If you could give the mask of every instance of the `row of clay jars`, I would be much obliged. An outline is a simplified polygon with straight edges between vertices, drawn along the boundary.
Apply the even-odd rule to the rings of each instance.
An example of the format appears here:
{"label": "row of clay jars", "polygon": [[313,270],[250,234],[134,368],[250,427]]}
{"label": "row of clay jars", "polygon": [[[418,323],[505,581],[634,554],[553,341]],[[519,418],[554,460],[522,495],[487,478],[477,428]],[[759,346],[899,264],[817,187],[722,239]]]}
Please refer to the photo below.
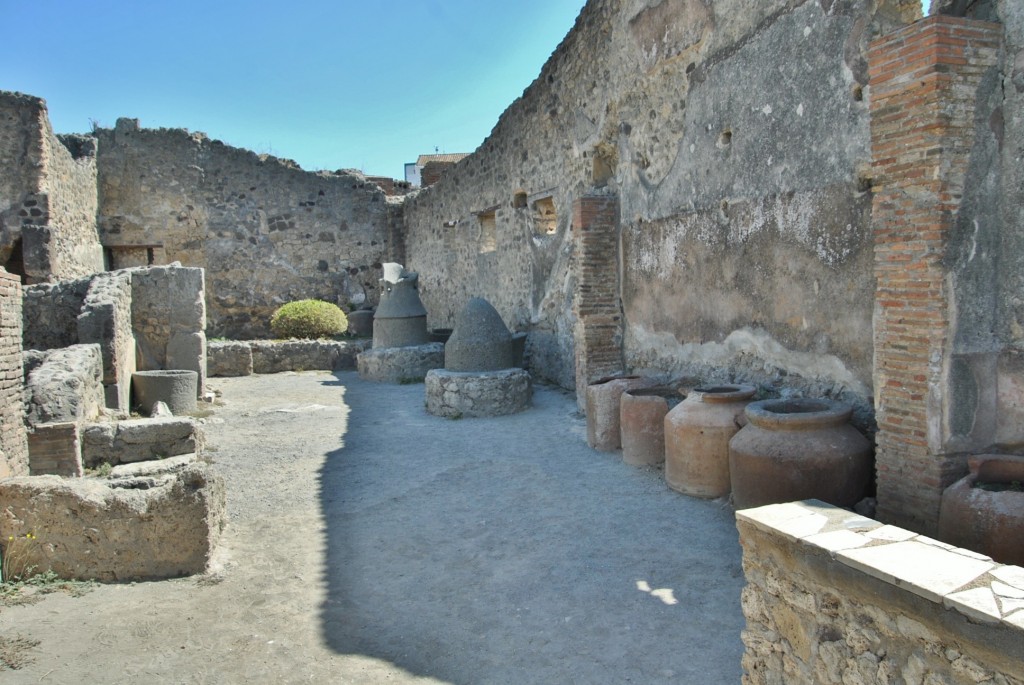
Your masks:
{"label": "row of clay jars", "polygon": [[848,405],[821,399],[766,400],[751,403],[754,392],[752,386],[721,386],[694,390],[665,420],[666,459],[665,470],[666,480],[672,488],[689,495],[708,498],[722,497],[730,493],[736,510],[768,504],[809,499],[819,499],[838,506],[851,507],[863,496],[872,468],[870,443],[848,422],[853,411]]}

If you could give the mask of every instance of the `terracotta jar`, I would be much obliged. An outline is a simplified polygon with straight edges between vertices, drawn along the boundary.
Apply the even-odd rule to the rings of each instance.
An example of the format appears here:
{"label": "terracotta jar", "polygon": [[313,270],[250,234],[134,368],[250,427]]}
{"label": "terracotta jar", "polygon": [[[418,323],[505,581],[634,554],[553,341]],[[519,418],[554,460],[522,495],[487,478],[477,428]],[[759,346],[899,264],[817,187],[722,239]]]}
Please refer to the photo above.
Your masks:
{"label": "terracotta jar", "polygon": [[614,376],[600,379],[586,387],[587,440],[589,445],[596,450],[609,452],[619,449],[621,445],[620,428],[620,400],[622,393],[629,389],[655,386],[654,380],[638,376]]}
{"label": "terracotta jar", "polygon": [[620,397],[620,434],[624,462],[633,465],[659,465],[665,460],[665,448],[664,419],[670,409],[676,406],[681,398],[676,388],[667,386],[654,386],[656,387],[626,390]]}
{"label": "terracotta jar", "polygon": [[1024,566],[1024,468],[1024,457],[1001,455],[980,455],[969,458],[969,474],[946,489],[942,495],[939,522],[939,537],[945,542],[990,556],[999,563]]}
{"label": "terracotta jar", "polygon": [[668,413],[664,421],[665,445],[665,480],[671,488],[684,494],[705,498],[715,498],[725,496],[730,492],[729,441],[746,423],[745,410],[755,392],[755,388],[748,385],[722,385],[697,388],[690,392],[682,403]]}
{"label": "terracotta jar", "polygon": [[825,399],[778,399],[753,402],[745,410],[748,423],[729,442],[730,477],[734,507],[741,509],[776,503],[816,498],[840,507],[851,507],[862,498],[872,470],[871,446],[868,440],[848,422],[853,409],[848,405]]}

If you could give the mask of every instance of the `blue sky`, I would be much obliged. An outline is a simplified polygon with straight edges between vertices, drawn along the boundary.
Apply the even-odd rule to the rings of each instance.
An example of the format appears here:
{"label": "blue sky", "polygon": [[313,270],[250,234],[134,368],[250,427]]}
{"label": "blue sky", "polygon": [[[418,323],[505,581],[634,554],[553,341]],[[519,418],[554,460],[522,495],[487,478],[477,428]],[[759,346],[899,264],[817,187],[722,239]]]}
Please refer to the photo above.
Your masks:
{"label": "blue sky", "polygon": [[585,0],[361,0],[244,0],[89,0],[0,0],[0,26],[6,27],[0,58],[0,90],[15,90],[46,98],[56,132],[87,132],[93,120],[110,128],[118,117],[137,117],[144,128],[179,127],[202,131],[229,144],[293,159],[307,169],[359,168],[370,174],[403,177],[403,164],[437,147],[443,152],[470,152],[484,140],[504,109],[534,80],[546,60],[573,24]]}

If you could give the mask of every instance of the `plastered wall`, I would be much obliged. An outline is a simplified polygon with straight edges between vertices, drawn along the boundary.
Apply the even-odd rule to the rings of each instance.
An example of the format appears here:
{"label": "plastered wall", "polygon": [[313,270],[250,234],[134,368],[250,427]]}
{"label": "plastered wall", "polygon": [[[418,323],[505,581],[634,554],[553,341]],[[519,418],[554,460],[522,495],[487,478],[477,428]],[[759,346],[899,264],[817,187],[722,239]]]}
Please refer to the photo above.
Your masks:
{"label": "plastered wall", "polygon": [[450,326],[458,309],[472,294],[489,298],[513,329],[530,331],[533,371],[573,388],[578,277],[572,258],[578,246],[570,229],[572,201],[594,191],[618,197],[620,234],[607,261],[621,300],[623,366],[629,369],[752,381],[849,399],[869,416],[872,381],[872,303],[873,293],[866,52],[870,38],[915,17],[917,11],[897,3],[710,0],[594,0],[584,8],[574,28],[550,58],[536,81],[509,107],[483,146],[406,204],[408,265],[419,272],[431,326]]}

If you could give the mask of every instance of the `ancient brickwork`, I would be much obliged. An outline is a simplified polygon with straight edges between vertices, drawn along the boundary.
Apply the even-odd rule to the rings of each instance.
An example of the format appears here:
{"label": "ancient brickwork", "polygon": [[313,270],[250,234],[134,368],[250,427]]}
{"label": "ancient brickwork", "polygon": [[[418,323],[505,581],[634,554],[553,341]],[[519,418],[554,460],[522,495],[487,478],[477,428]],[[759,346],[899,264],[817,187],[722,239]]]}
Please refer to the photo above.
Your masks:
{"label": "ancient brickwork", "polygon": [[576,351],[575,368],[577,398],[579,406],[583,408],[587,385],[601,377],[623,371],[622,338],[622,318],[617,278],[618,240],[618,204],[615,197],[603,196],[588,196],[574,201],[572,229],[576,243],[573,271],[577,279],[577,292],[573,308],[576,319],[575,347]]}
{"label": "ancient brickwork", "polygon": [[28,437],[31,476],[56,475],[66,477],[79,477],[83,475],[82,447],[79,435],[79,424],[75,422],[54,422],[35,425]]}
{"label": "ancient brickwork", "polygon": [[997,564],[985,557],[818,502],[777,504],[736,512],[747,585],[741,594],[746,627],[742,635],[745,648],[743,685],[837,685],[853,683],[1024,684],[1024,569]]}
{"label": "ancient brickwork", "polygon": [[620,229],[608,278],[617,284],[622,305],[621,352],[629,369],[758,382],[857,401],[862,419],[870,413],[873,285],[870,219],[871,197],[865,175],[870,163],[865,56],[869,36],[907,18],[884,3],[813,3],[670,0],[648,3],[597,0],[587,3],[574,28],[545,65],[539,77],[504,114],[482,147],[406,203],[408,267],[419,272],[431,327],[448,327],[469,295],[486,296],[514,330],[529,330],[531,371],[573,389],[575,385],[576,280],[570,224],[573,202],[598,189],[618,195]]}
{"label": "ancient brickwork", "polygon": [[95,140],[85,136],[55,136],[50,125],[45,100],[17,93],[0,92],[0,167],[5,170],[4,179],[0,184],[0,260],[32,283],[69,279],[104,270],[103,254],[96,227],[97,181]]}
{"label": "ancient brickwork", "polygon": [[100,200],[99,223],[105,247],[125,258],[143,249],[155,259],[206,269],[210,336],[247,338],[269,336],[269,318],[283,302],[313,297],[336,303],[347,310],[351,304],[377,303],[381,263],[391,260],[388,252],[394,232],[384,191],[362,177],[348,172],[306,172],[288,161],[244,151],[184,130],[141,130],[136,120],[120,119],[115,129],[98,131]]}
{"label": "ancient brickwork", "polygon": [[[874,341],[876,374],[878,509],[881,518],[916,530],[934,531],[942,490],[960,475],[965,465],[959,450],[989,446],[995,437],[978,423],[978,387],[995,379],[975,377],[968,359],[959,359],[967,380],[956,377],[957,285],[970,282],[969,258],[958,266],[957,235],[962,200],[969,195],[969,170],[976,153],[976,107],[982,82],[998,62],[1001,29],[998,25],[935,15],[873,43],[870,52],[874,196],[873,217],[875,240],[876,310]],[[974,406],[957,404],[965,381],[974,389]],[[985,233],[998,232],[998,226],[985,225]],[[957,414],[969,416],[965,428]],[[982,260],[996,258],[982,250]],[[972,233],[981,235],[976,221]]]}
{"label": "ancient brickwork", "polygon": [[27,475],[29,467],[24,420],[24,408],[22,358],[22,296],[18,276],[9,274],[0,267],[0,479],[12,476]]}

